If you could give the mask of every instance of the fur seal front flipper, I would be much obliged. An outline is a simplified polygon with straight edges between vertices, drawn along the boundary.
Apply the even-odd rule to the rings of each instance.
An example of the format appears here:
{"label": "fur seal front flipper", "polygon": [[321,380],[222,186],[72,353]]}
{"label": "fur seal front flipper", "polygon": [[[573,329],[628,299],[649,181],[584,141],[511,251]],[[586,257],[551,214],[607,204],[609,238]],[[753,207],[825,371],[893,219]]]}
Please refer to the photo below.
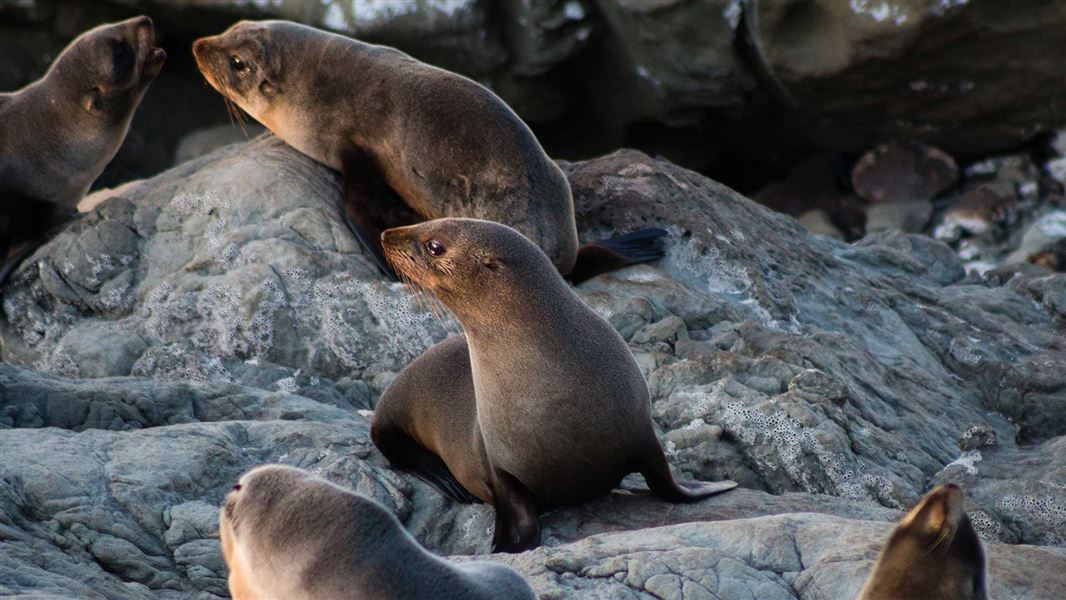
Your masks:
{"label": "fur seal front flipper", "polygon": [[346,224],[369,255],[382,274],[395,281],[399,280],[397,275],[385,259],[381,246],[380,236],[383,230],[396,225],[385,223],[382,215],[385,205],[401,206],[402,202],[383,180],[377,162],[364,150],[354,146],[342,155],[342,175],[344,196],[342,210]]}

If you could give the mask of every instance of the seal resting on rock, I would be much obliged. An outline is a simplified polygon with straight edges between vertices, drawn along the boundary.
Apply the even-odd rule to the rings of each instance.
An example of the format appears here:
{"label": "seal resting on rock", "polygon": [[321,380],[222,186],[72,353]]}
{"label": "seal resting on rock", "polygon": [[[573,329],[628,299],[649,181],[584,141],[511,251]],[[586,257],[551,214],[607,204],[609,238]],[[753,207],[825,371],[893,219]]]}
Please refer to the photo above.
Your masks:
{"label": "seal resting on rock", "polygon": [[987,600],[988,596],[985,553],[979,538],[964,510],[965,493],[955,484],[946,484],[933,489],[897,524],[857,600],[896,600],[909,598],[935,600]]}
{"label": "seal resting on rock", "polygon": [[81,34],[62,51],[42,78],[16,92],[0,94],[0,260],[0,285],[21,261],[43,242],[48,231],[74,214],[76,206],[118,150],[126,136],[133,115],[150,83],[158,76],[167,55],[156,46],[152,20],[145,15],[119,22],[102,25]]}
{"label": "seal resting on rock", "polygon": [[734,481],[680,483],[674,480],[653,427],[647,385],[625,341],[612,326],[589,309],[565,282],[544,252],[514,229],[501,224],[473,219],[442,219],[385,231],[382,237],[385,255],[400,275],[417,288],[430,292],[458,317],[466,334],[442,342],[405,368],[378,402],[372,427],[372,439],[394,466],[415,473],[455,500],[493,503],[496,513],[493,547],[496,551],[520,552],[540,544],[539,512],[556,507],[584,502],[610,491],[629,473],[640,472],[653,492],[673,502],[692,502],[736,487]]}
{"label": "seal resting on rock", "polygon": [[385,228],[443,217],[471,217],[509,224],[534,241],[551,259],[557,269],[575,283],[622,266],[653,260],[663,255],[657,241],[666,231],[652,228],[579,247],[571,191],[566,178],[518,116],[493,92],[466,77],[422,63],[395,49],[369,44],[288,21],[239,22],[220,35],[201,38],[192,47],[199,69],[214,88],[298,151],[342,173],[344,185],[344,214],[350,228],[385,274],[393,274],[381,251],[379,235]]}
{"label": "seal resting on rock", "polygon": [[389,511],[376,502],[296,468],[280,465],[265,465],[245,473],[227,496],[220,512],[220,536],[223,555],[229,569],[229,589],[233,600],[280,598],[288,600],[334,600],[346,597],[373,600],[417,600],[425,598],[448,600],[534,599],[533,591],[521,576],[502,564],[487,562],[452,564],[424,550]]}

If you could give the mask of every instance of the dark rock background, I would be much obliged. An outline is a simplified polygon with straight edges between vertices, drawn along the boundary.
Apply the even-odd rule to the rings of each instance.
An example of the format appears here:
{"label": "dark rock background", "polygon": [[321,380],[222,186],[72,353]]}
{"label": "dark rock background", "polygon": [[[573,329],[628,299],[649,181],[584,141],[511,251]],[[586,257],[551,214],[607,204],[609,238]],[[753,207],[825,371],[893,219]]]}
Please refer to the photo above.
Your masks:
{"label": "dark rock background", "polygon": [[106,186],[153,174],[171,165],[179,138],[195,129],[227,121],[222,103],[197,74],[189,49],[195,37],[219,32],[240,18],[289,18],[402,49],[423,60],[469,75],[493,88],[531,124],[551,155],[567,159],[587,158],[630,146],[701,172],[745,192],[785,176],[795,164],[816,151],[831,152],[849,164],[878,143],[907,139],[937,146],[963,163],[1037,143],[1066,121],[1066,4],[1039,0],[701,0],[369,0],[361,2],[150,0],[0,0],[0,51],[8,58],[0,68],[0,89],[15,89],[37,78],[57,52],[77,33],[95,24],[145,12],[154,18],[169,62],[140,110],[127,146],[100,182]]}

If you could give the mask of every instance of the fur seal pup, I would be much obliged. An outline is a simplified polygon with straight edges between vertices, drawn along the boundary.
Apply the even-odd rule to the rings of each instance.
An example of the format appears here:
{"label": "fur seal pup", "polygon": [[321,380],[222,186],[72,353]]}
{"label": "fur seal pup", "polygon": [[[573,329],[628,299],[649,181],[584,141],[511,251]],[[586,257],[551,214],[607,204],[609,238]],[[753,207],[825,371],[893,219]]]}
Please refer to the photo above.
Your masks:
{"label": "fur seal pup", "polygon": [[419,600],[425,598],[448,600],[534,599],[533,590],[520,575],[502,564],[483,562],[452,564],[425,551],[390,512],[376,502],[297,468],[280,465],[268,465],[255,468],[243,475],[225,499],[220,515],[220,536],[223,555],[229,569],[229,590],[234,600],[274,598],[301,600],[356,598],[368,600]]}
{"label": "fur seal pup", "polygon": [[981,542],[964,510],[965,493],[953,483],[935,487],[897,524],[857,600],[895,600],[907,598],[919,598],[931,600],[988,600],[985,554]]}
{"label": "fur seal pup", "polygon": [[466,77],[425,64],[393,48],[373,45],[287,21],[241,21],[219,35],[198,39],[192,47],[198,66],[211,86],[298,151],[342,173],[344,184],[344,214],[350,228],[384,273],[393,275],[381,252],[379,234],[386,228],[441,217],[469,217],[497,221],[513,226],[543,249],[558,269],[575,283],[621,266],[654,260],[662,255],[657,241],[666,231],[649,229],[579,247],[569,182],[521,119],[493,92]]}
{"label": "fur seal pup", "polygon": [[75,212],[75,207],[118,150],[126,136],[133,115],[150,83],[158,76],[167,54],[156,46],[152,20],[145,15],[119,22],[102,25],[81,34],[64,49],[42,78],[16,92],[0,94],[0,260],[0,285],[17,264],[43,242],[47,232]]}
{"label": "fur seal pup", "polygon": [[678,483],[673,477],[652,425],[648,387],[627,345],[613,327],[587,307],[565,282],[544,252],[517,231],[499,223],[470,219],[442,219],[385,231],[382,236],[386,258],[412,286],[431,293],[458,317],[466,336],[453,337],[432,348],[406,368],[378,402],[372,426],[372,439],[392,464],[426,479],[446,495],[463,502],[475,498],[495,505],[494,551],[517,552],[539,545],[540,511],[586,501],[613,490],[628,473],[641,472],[653,492],[673,502],[692,502],[735,487],[734,481]]}

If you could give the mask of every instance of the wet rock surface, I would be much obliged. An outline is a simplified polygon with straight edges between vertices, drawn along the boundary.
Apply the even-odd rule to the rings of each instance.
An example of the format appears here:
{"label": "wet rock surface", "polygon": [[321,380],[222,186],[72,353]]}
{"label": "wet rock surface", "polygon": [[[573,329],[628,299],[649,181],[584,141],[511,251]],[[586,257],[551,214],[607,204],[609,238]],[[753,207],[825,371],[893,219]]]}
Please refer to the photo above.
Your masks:
{"label": "wet rock surface", "polygon": [[[619,491],[589,504],[545,515],[544,548],[517,557],[493,557],[516,566],[544,597],[665,597],[669,596],[846,597],[858,589],[893,521],[933,484],[954,480],[967,488],[970,514],[991,549],[993,590],[998,596],[1043,598],[1066,585],[1065,570],[1046,567],[1064,560],[1066,493],[1066,276],[1032,265],[970,277],[952,248],[925,236],[882,232],[850,245],[809,234],[794,220],[768,210],[707,178],[635,151],[621,151],[597,160],[562,164],[573,188],[581,236],[586,240],[654,224],[670,230],[665,260],[594,278],[576,291],[625,336],[648,380],[662,443],[681,478],[736,479],[744,488],[694,505],[673,506],[647,495],[639,475],[628,478]],[[367,436],[375,400],[402,367],[453,327],[420,311],[402,285],[384,282],[342,224],[337,176],[268,135],[214,153],[115,192],[32,255],[4,289],[0,350],[0,584],[4,592],[114,598],[224,596],[226,572],[218,551],[216,507],[239,473],[257,464],[280,461],[313,471],[383,502],[429,549],[454,556],[487,552],[493,513],[484,505],[455,505],[416,480],[390,470]]]}

